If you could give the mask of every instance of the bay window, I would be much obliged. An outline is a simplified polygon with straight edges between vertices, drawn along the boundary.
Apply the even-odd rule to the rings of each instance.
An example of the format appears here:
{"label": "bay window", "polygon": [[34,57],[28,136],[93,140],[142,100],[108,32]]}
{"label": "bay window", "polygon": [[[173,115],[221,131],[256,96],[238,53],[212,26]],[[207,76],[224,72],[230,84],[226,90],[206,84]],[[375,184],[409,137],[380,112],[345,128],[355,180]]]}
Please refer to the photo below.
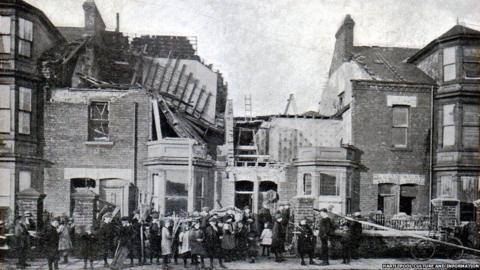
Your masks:
{"label": "bay window", "polygon": [[329,196],[338,196],[339,194],[339,186],[337,185],[336,176],[322,173],[320,175],[320,188],[319,193],[320,195]]}
{"label": "bay window", "polygon": [[303,180],[303,194],[306,195],[312,195],[312,175],[309,173],[305,174],[304,173]]}
{"label": "bay window", "polygon": [[480,48],[476,47],[463,47],[463,75],[465,79],[480,79]]}
{"label": "bay window", "polygon": [[453,176],[449,175],[447,176],[441,176],[440,179],[438,194],[439,197],[452,197],[454,198],[456,194],[455,182],[453,178]]}
{"label": "bay window", "polygon": [[11,129],[11,118],[10,99],[10,86],[8,85],[0,85],[0,133],[9,133]]}
{"label": "bay window", "polygon": [[480,136],[479,137],[480,129],[480,110],[479,105],[475,104],[463,104],[463,121],[462,142],[464,148],[479,148],[479,144]]}

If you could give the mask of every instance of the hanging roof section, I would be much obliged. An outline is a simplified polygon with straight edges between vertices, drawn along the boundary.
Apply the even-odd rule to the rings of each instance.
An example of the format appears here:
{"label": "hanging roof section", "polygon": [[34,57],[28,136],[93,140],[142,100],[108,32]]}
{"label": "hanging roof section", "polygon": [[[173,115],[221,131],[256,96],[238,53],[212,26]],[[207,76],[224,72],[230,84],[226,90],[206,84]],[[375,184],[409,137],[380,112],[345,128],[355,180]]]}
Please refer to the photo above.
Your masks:
{"label": "hanging roof section", "polygon": [[414,65],[406,62],[406,59],[418,52],[418,49],[411,48],[391,47],[363,46],[355,46],[353,49],[353,55],[352,59],[362,67],[374,80],[383,81],[390,81],[416,83],[435,84],[434,80],[427,75],[421,70]]}

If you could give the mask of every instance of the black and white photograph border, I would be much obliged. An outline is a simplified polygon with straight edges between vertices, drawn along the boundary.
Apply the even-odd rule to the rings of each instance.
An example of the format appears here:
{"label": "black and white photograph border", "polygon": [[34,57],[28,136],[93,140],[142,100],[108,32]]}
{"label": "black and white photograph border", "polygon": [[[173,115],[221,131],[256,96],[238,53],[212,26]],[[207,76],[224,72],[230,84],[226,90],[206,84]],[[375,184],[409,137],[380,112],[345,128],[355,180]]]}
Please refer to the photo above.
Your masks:
{"label": "black and white photograph border", "polygon": [[480,9],[476,0],[402,0],[298,0],[0,0],[0,269],[384,269],[480,269]]}

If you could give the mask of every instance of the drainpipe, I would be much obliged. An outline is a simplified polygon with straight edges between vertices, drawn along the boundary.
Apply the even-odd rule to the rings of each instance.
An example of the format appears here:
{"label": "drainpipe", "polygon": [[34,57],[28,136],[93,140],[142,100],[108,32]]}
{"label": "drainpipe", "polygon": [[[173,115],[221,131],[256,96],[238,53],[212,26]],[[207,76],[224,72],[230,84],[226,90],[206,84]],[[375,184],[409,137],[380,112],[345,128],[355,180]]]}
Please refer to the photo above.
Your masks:
{"label": "drainpipe", "polygon": [[137,136],[138,134],[138,103],[134,102],[133,105],[133,110],[134,108],[133,115],[133,165],[133,182],[136,187],[137,185],[137,162],[138,156],[137,158],[138,152],[138,148],[137,144],[138,140]]}
{"label": "drainpipe", "polygon": [[429,180],[429,219],[431,219],[432,213],[432,206],[431,202],[432,198],[433,172],[433,144],[434,124],[434,88],[432,85],[431,90],[431,97],[430,106],[431,104],[430,115],[431,119],[430,124],[430,149]]}

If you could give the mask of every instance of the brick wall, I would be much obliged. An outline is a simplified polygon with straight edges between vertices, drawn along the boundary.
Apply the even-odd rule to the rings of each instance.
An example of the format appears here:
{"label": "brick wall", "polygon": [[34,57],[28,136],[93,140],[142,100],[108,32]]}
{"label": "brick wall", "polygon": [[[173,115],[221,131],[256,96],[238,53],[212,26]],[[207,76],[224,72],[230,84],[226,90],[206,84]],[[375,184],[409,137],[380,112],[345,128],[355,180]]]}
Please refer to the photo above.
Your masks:
{"label": "brick wall", "polygon": [[[352,87],[353,91],[352,116],[352,144],[362,151],[361,162],[364,167],[360,175],[360,211],[373,211],[377,210],[378,185],[372,182],[373,174],[416,174],[425,176],[425,186],[419,186],[418,194],[412,207],[413,214],[419,213],[427,214],[429,201],[428,196],[428,172],[429,166],[428,155],[430,116],[430,86],[419,86],[404,84],[393,84],[358,81],[354,81]],[[406,149],[400,150],[392,147],[392,107],[387,105],[387,95],[416,97],[416,106],[410,106],[409,113],[408,144]]]}
{"label": "brick wall", "polygon": [[[109,91],[87,90],[73,90],[59,89],[52,92],[52,102],[46,103],[44,116],[45,128],[45,157],[51,164],[49,168],[45,169],[45,189],[46,197],[45,206],[46,210],[59,214],[64,213],[69,213],[70,189],[70,179],[65,179],[64,168],[95,168],[128,169],[134,172],[135,130],[135,112],[137,121],[137,144],[136,175],[125,175],[125,180],[136,183],[140,190],[147,190],[147,169],[142,165],[147,155],[147,142],[149,138],[151,119],[151,106],[150,99],[143,91],[118,91],[105,95]],[[90,101],[109,101],[109,134],[112,145],[88,144],[88,106]]]}

